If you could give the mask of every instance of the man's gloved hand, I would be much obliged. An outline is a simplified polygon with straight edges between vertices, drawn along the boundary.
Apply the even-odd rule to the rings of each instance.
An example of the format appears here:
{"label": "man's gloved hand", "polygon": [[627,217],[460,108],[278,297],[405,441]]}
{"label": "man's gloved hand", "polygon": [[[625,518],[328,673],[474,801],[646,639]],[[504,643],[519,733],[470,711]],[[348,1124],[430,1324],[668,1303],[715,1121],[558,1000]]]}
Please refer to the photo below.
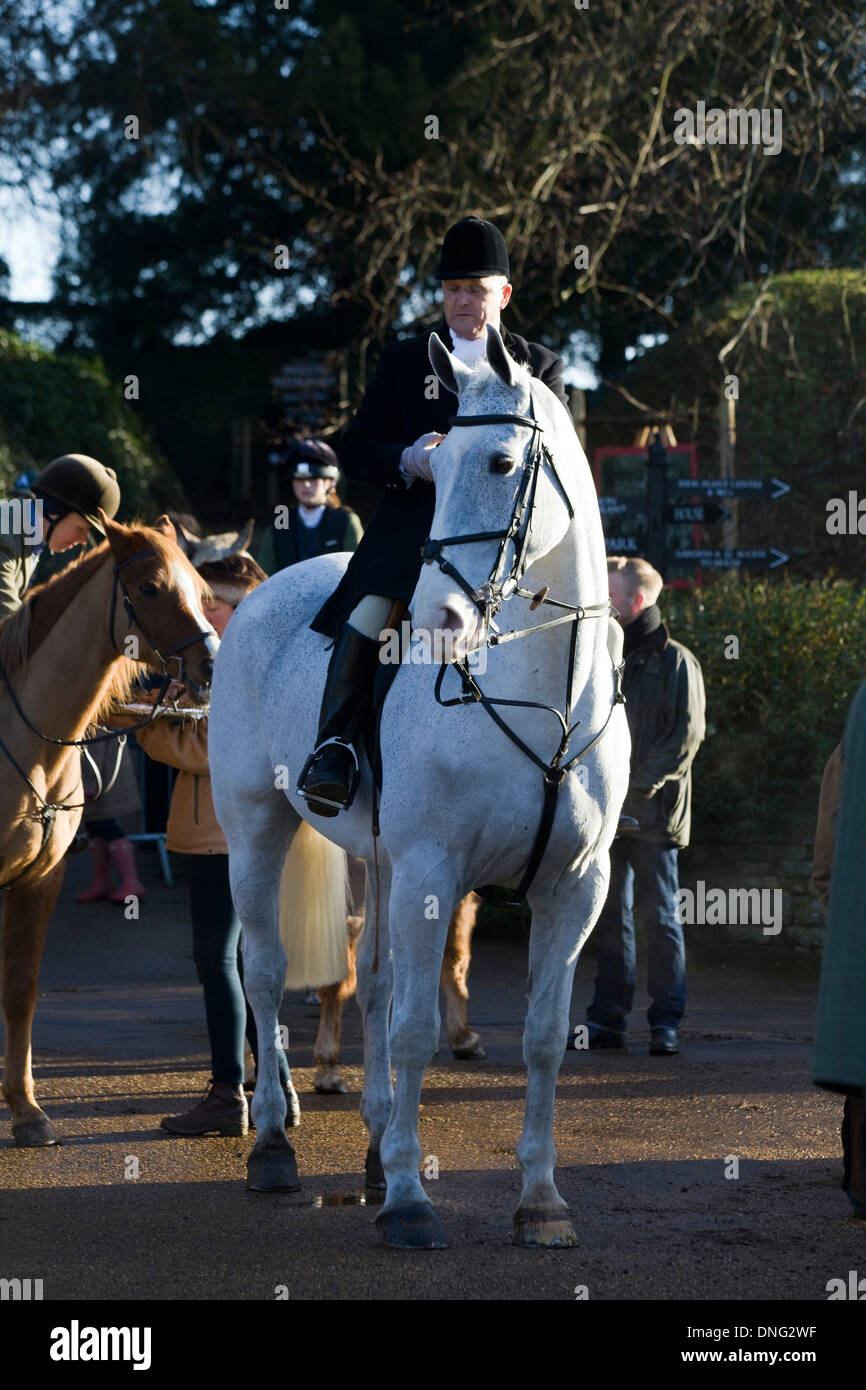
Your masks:
{"label": "man's gloved hand", "polygon": [[429,432],[419,437],[412,445],[405,448],[401,457],[400,467],[405,476],[412,478],[418,478],[428,482],[432,482],[432,472],[430,462],[430,453],[447,436],[434,432]]}

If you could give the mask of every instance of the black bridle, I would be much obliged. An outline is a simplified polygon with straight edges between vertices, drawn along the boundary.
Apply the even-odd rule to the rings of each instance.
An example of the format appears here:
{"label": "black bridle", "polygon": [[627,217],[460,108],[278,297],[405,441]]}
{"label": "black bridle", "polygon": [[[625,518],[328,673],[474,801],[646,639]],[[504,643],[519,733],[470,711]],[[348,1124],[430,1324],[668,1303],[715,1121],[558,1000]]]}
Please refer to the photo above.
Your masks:
{"label": "black bridle", "polygon": [[[157,715],[173,677],[167,669],[167,663],[185,649],[209,635],[203,631],[197,631],[194,635],[162,654],[151,640],[137,615],[126,585],[120,577],[120,571],[134,562],[155,556],[155,550],[146,549],[114,565],[108,631],[110,646],[119,655],[128,655],[116,641],[115,628],[118,588],[121,592],[130,628],[136,625],[161,666],[162,678],[151,713],[145,718],[122,730],[115,730],[88,738],[67,740],[46,735],[31,722],[21,705],[4,668],[0,662],[0,678],[8,693],[15,710],[26,727],[42,741],[56,746],[77,747],[85,752],[90,745],[113,739],[118,741],[118,752],[114,770],[109,783],[98,792],[96,799],[111,789],[119,771],[121,754],[128,735],[148,726]],[[0,749],[27,785],[38,802],[42,833],[39,848],[33,859],[9,881],[0,885],[0,891],[7,889],[29,872],[45,849],[57,812],[81,809],[88,803],[47,802],[4,741],[0,737]],[[178,660],[178,678],[182,673],[182,663]],[[99,772],[90,760],[100,782]]]}
{"label": "black bridle", "polygon": [[[532,429],[530,465],[524,465],[509,524],[506,529],[427,540],[420,553],[425,564],[437,562],[441,571],[455,581],[475,606],[488,630],[487,645],[492,647],[560,625],[571,624],[564,715],[559,709],[540,702],[489,697],[483,693],[468,668],[467,661],[453,663],[462,678],[463,695],[443,700],[441,690],[448,663],[442,663],[434,688],[435,700],[444,707],[480,703],[499,728],[543,772],[544,798],[541,817],[527,866],[516,891],[517,902],[525,897],[544,856],[555,815],[558,792],[566,774],[597,745],[606,730],[617,703],[624,703],[620,668],[615,666],[615,696],[601,729],[586,746],[565,761],[570,742],[581,721],[569,726],[579,622],[612,612],[609,600],[588,606],[574,605],[548,597],[547,587],[536,593],[519,586],[526,568],[531,518],[541,469],[547,466],[562,496],[572,522],[575,508],[558,474],[552,455],[541,439],[543,427],[536,418],[530,398],[530,415],[496,414],[450,417],[449,426],[458,427],[508,423]],[[559,747],[547,764],[498,715],[495,705],[540,709],[553,713],[562,727]],[[472,587],[460,571],[441,553],[446,546],[499,540],[495,564],[487,582],[479,590]],[[545,604],[565,611],[562,616],[514,632],[498,633],[493,622],[503,603],[515,596],[529,599],[532,611]],[[509,574],[501,579],[509,540],[514,544],[514,556]]]}

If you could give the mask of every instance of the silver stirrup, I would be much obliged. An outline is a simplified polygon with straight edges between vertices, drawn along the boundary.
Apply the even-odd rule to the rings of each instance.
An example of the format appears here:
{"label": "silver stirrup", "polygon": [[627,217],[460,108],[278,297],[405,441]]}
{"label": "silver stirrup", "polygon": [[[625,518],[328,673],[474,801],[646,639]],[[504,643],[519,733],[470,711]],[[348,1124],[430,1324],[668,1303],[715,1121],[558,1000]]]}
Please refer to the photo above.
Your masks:
{"label": "silver stirrup", "polygon": [[[358,757],[352,744],[335,736],[324,741],[316,747],[304,764],[296,788],[296,793],[307,802],[315,802],[338,810],[348,809],[354,799],[360,779],[360,767]],[[309,793],[303,785],[308,774],[325,748],[335,744],[349,751],[352,757],[354,764],[346,800],[341,803],[314,793]]]}

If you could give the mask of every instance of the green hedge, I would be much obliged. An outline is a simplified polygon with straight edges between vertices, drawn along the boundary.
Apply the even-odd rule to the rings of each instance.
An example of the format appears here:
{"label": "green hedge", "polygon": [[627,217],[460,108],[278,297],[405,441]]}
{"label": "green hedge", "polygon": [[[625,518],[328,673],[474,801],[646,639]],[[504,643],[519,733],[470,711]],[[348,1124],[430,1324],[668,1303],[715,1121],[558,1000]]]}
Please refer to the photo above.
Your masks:
{"label": "green hedge", "polygon": [[[784,842],[812,838],[821,776],[827,758],[842,736],[847,712],[866,669],[866,590],[851,581],[829,577],[823,580],[770,582],[731,572],[691,592],[666,590],[659,604],[673,637],[688,646],[701,661],[707,696],[707,735],[693,766],[693,841],[715,843]],[[529,910],[504,907],[509,893],[497,890],[496,900],[483,905],[479,920],[481,931],[526,940],[530,921]],[[726,636],[739,637],[739,658],[725,659]]]}
{"label": "green hedge", "polygon": [[[673,637],[690,647],[702,664],[707,695],[707,738],[695,761],[693,839],[704,841],[786,840],[802,833],[809,837],[814,826],[820,779],[826,759],[842,735],[847,711],[866,669],[866,592],[859,583],[832,577],[810,581],[789,579],[771,582],[731,573],[692,591],[667,591],[660,602]],[[725,658],[725,637],[731,633],[739,638],[739,658]]]}
{"label": "green hedge", "polygon": [[20,471],[41,469],[53,458],[70,451],[90,455],[116,470],[122,493],[121,519],[138,514],[152,519],[159,510],[183,505],[185,493],[167,462],[145,437],[139,422],[124,399],[121,387],[110,381],[102,364],[50,352],[5,330],[0,330],[0,495],[7,494]]}

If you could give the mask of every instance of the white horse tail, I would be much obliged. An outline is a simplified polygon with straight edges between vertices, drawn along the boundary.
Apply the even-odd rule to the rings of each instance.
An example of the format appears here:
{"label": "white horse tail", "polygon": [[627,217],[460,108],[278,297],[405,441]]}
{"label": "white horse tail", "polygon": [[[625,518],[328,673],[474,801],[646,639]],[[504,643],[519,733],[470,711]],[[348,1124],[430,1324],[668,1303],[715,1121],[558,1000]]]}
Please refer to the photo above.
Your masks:
{"label": "white horse tail", "polygon": [[326,986],[344,980],[349,971],[347,948],[347,905],[348,869],[346,852],[303,821],[290,842],[284,861],[279,885],[279,932],[287,960],[285,987],[294,989]]}

